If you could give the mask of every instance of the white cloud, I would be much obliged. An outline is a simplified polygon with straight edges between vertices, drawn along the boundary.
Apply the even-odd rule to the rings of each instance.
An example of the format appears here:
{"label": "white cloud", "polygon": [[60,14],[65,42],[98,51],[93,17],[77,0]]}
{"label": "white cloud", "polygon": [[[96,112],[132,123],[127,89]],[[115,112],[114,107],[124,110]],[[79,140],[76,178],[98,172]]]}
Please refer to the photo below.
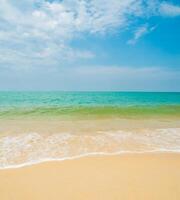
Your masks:
{"label": "white cloud", "polygon": [[22,63],[30,64],[38,60],[37,64],[39,65],[39,60],[46,57],[46,64],[48,57],[50,61],[58,62],[67,58],[68,60],[77,58],[88,59],[92,58],[95,56],[93,52],[85,49],[73,49],[68,42],[84,34],[104,34],[116,28],[122,28],[128,25],[129,21],[128,17],[132,15],[136,16],[140,15],[141,7],[141,0],[120,0],[122,1],[113,0],[109,1],[105,0],[93,0],[89,1],[85,0],[75,0],[53,1],[49,2],[45,0],[30,0],[26,1],[8,0],[0,0],[0,38],[2,57],[7,56],[2,60],[10,61],[16,57],[16,61],[23,59]]}
{"label": "white cloud", "polygon": [[131,45],[136,44],[136,43],[140,38],[154,30],[156,27],[155,26],[151,27],[148,26],[148,24],[145,24],[139,27],[135,30],[133,38],[128,41],[127,43]]}
{"label": "white cloud", "polygon": [[[40,65],[50,63],[61,64],[64,60],[85,59],[90,59],[96,56],[95,53],[85,49],[75,48],[70,45],[71,41],[84,35],[94,35],[110,33],[117,29],[119,30],[123,30],[131,24],[136,17],[142,17],[149,15],[156,11],[158,6],[160,7],[161,14],[174,13],[173,15],[179,13],[179,7],[164,3],[160,4],[158,0],[148,0],[145,5],[144,0],[64,0],[60,1],[34,0],[26,0],[22,1],[18,0],[0,0],[0,51],[2,60],[0,60],[1,65],[4,64],[13,63],[13,61],[17,61],[17,65]],[[151,31],[151,28],[147,26],[142,26],[137,29],[132,40],[128,42],[132,44],[135,43],[141,37]]]}
{"label": "white cloud", "polygon": [[180,16],[180,5],[174,5],[170,3],[166,2],[162,2],[164,3],[161,3],[159,10],[161,15],[171,17]]}

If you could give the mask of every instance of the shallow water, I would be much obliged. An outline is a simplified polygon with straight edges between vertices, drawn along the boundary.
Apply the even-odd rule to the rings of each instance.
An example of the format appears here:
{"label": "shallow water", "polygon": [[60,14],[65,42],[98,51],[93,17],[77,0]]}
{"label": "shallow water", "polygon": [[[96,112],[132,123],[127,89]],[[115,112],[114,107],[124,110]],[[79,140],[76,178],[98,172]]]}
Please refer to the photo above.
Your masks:
{"label": "shallow water", "polygon": [[24,118],[30,118],[35,117],[39,118],[44,117],[74,118],[79,117],[83,118],[104,117],[142,117],[161,116],[180,117],[180,93],[174,93],[132,92],[0,92],[0,118],[15,118],[19,117]]}

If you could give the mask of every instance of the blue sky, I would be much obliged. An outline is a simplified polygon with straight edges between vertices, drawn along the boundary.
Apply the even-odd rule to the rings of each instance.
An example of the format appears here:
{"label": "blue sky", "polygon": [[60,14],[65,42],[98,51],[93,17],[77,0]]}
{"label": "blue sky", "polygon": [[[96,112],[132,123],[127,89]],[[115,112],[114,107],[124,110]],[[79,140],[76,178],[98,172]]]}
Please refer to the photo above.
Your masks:
{"label": "blue sky", "polygon": [[180,0],[165,1],[157,0],[58,0],[0,0],[0,90],[106,90],[149,91],[180,91]]}

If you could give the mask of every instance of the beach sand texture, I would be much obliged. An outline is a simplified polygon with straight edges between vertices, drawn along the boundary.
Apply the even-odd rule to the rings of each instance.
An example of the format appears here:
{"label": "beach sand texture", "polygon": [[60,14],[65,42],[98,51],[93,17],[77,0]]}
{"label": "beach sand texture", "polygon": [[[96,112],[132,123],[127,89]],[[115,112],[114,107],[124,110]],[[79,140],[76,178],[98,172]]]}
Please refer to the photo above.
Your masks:
{"label": "beach sand texture", "polygon": [[90,156],[77,159],[61,161],[53,161],[15,169],[8,169],[0,170],[0,200],[55,200],[59,199],[64,200],[140,200],[180,200],[180,154],[176,153],[155,153],[153,154],[124,154],[116,156]]}

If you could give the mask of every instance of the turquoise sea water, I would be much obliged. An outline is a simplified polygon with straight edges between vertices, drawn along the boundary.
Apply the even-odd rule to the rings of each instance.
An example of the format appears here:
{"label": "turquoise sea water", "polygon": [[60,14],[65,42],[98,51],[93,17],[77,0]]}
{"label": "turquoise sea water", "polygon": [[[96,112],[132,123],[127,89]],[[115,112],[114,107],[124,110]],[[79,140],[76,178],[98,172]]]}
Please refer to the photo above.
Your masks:
{"label": "turquoise sea water", "polygon": [[149,106],[156,105],[180,105],[180,92],[140,92],[0,92],[0,107],[30,107],[37,106],[35,107],[46,106],[123,106],[142,106],[151,105]]}
{"label": "turquoise sea water", "polygon": [[148,116],[155,115],[159,116],[163,115],[180,116],[180,93],[176,92],[135,92],[0,92],[0,118],[6,117],[30,117],[49,116],[53,117],[64,116],[119,116],[123,117],[134,116],[141,116],[145,115]]}

